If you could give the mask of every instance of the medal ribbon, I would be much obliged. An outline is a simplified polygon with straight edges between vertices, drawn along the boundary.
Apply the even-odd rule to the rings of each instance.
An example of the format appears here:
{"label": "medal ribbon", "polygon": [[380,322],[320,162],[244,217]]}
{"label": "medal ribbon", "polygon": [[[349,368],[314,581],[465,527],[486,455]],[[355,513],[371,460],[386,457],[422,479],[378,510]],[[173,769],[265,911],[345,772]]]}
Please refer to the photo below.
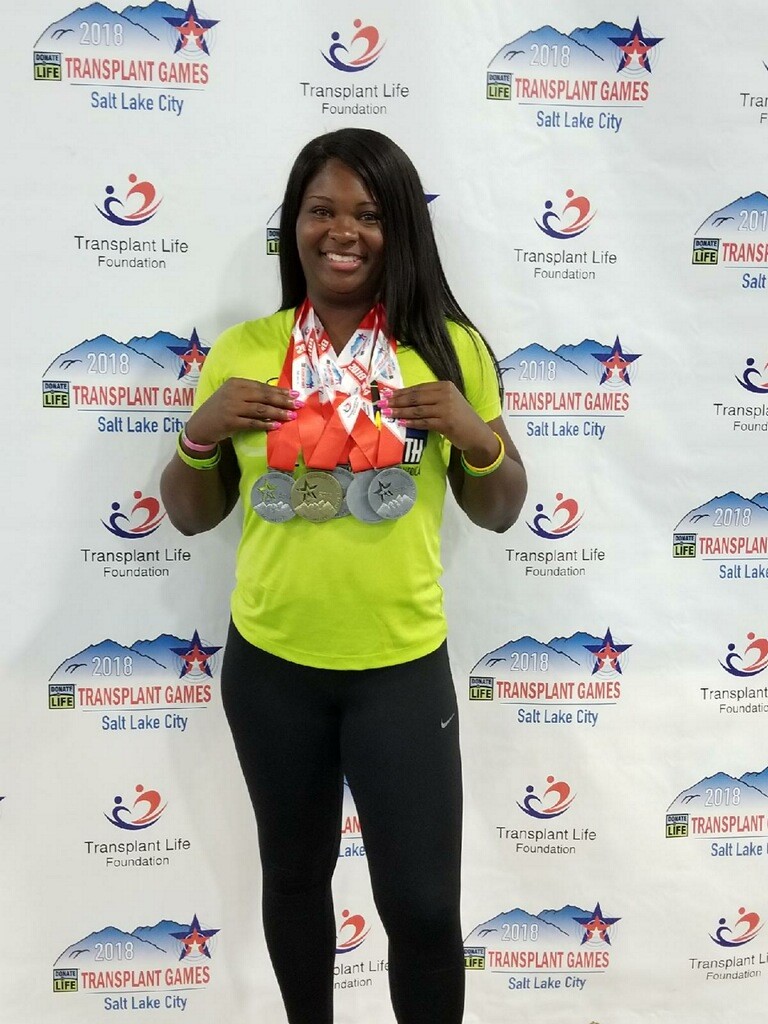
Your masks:
{"label": "medal ribbon", "polygon": [[368,312],[341,353],[337,355],[308,298],[298,310],[278,386],[296,391],[304,403],[295,420],[284,422],[279,430],[269,432],[267,439],[268,466],[292,473],[300,450],[309,469],[330,470],[348,461],[354,472],[400,464],[403,457],[405,428],[395,421],[384,418],[373,405],[372,385],[396,388],[402,387],[402,378],[397,357],[397,342],[384,333],[385,315],[380,303]]}

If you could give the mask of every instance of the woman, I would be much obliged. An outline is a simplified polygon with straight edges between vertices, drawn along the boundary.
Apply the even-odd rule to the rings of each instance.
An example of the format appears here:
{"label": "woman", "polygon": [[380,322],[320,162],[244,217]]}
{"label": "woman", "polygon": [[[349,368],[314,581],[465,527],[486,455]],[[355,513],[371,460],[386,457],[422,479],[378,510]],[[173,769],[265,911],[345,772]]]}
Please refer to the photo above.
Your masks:
{"label": "woman", "polygon": [[212,347],[202,372],[194,409],[162,479],[162,496],[171,521],[186,535],[216,527],[242,496],[245,512],[222,680],[224,705],[257,819],[263,875],[263,912],[266,938],[290,1024],[331,1024],[335,931],[330,881],[339,851],[343,777],[348,779],[360,819],[376,906],[388,935],[390,991],[399,1024],[457,1024],[463,1016],[464,976],[459,907],[461,781],[456,700],[447,659],[439,558],[439,534],[446,475],[460,508],[479,526],[501,532],[515,522],[526,492],[525,472],[500,416],[497,364],[453,296],[443,274],[419,177],[407,156],[389,139],[373,130],[345,129],[315,139],[301,151],[290,174],[281,215],[282,308],[273,316],[232,327]]}

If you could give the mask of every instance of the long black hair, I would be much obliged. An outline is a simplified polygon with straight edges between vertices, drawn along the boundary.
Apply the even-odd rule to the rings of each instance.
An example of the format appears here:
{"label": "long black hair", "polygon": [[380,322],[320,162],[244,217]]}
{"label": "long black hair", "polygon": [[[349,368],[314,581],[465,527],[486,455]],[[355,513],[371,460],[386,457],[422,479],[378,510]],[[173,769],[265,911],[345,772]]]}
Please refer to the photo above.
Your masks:
{"label": "long black hair", "polygon": [[310,181],[330,158],[340,160],[359,176],[379,206],[384,240],[381,300],[386,311],[388,331],[399,341],[411,346],[419,353],[438,379],[451,380],[464,394],[464,381],[458,358],[444,321],[449,319],[467,328],[478,336],[491,354],[500,386],[499,368],[493,352],[452,294],[442,267],[422,186],[416,169],[404,151],[385,135],[369,129],[346,128],[314,138],[299,153],[289,175],[282,207],[280,226],[280,268],[282,292],[281,310],[299,306],[306,297],[306,281],[299,257],[296,235],[296,225],[303,196]]}

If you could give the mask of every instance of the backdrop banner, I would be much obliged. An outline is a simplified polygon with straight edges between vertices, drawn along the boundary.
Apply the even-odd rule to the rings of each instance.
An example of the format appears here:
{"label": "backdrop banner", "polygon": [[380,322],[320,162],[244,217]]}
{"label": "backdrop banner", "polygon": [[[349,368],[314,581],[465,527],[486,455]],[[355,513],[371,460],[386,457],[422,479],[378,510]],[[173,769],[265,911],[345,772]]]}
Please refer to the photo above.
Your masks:
{"label": "backdrop banner", "polygon": [[[765,330],[768,230],[768,8],[761,0],[473,0],[466,2],[239,0],[92,2],[29,0],[9,11],[1,76],[5,99],[3,308],[11,310],[1,428],[10,483],[3,512],[4,641],[0,746],[0,1019],[11,1024],[91,1024],[130,1020],[278,1024],[286,1019],[263,939],[255,823],[221,708],[220,673],[240,513],[209,535],[184,538],[168,523],[158,478],[190,411],[202,364],[225,327],[274,312],[279,301],[280,204],[288,172],[300,147],[315,135],[352,124],[385,132],[406,150],[419,170],[449,282],[501,361],[504,418],[529,470],[529,494],[518,523],[504,535],[476,530],[448,500],[442,551],[451,658],[459,700],[466,795],[463,902],[468,1024],[723,1024],[764,1019],[768,970],[768,901],[762,865],[768,862],[768,478],[768,347]],[[336,1018],[339,1024],[391,1023],[386,938],[373,904],[359,819],[347,790],[334,892],[337,919]]]}

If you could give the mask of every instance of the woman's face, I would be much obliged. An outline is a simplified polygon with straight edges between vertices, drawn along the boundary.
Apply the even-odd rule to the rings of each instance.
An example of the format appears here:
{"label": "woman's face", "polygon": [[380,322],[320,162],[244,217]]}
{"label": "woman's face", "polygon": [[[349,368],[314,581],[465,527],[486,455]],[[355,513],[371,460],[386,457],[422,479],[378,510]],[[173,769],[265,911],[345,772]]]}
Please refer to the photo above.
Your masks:
{"label": "woman's face", "polygon": [[376,302],[380,287],[383,268],[383,233],[378,205],[360,178],[345,164],[335,158],[327,161],[309,182],[301,202],[296,227],[298,251],[307,284],[307,293],[313,303],[340,305],[372,305]]}

